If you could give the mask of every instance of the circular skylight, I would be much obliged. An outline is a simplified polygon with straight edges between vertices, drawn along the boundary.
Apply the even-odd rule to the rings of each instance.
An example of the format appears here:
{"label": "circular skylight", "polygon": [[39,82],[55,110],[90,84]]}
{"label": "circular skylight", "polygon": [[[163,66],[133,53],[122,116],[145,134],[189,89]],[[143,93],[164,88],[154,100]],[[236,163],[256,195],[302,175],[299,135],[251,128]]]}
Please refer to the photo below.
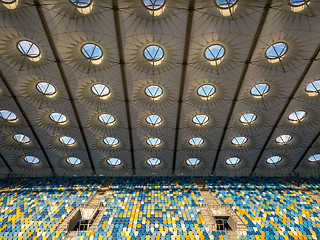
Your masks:
{"label": "circular skylight", "polygon": [[147,160],[147,164],[151,166],[157,166],[161,163],[160,159],[156,158],[150,158]]}
{"label": "circular skylight", "polygon": [[186,160],[186,164],[190,166],[195,166],[200,164],[200,160],[197,158],[190,158]]}
{"label": "circular skylight", "polygon": [[204,139],[200,137],[194,137],[190,139],[189,138],[188,143],[194,147],[198,147],[202,145],[204,143]]}
{"label": "circular skylight", "polygon": [[63,136],[59,138],[59,141],[63,144],[67,146],[71,146],[75,144],[75,142],[76,142],[74,138],[67,136]]}
{"label": "circular skylight", "polygon": [[46,95],[52,96],[53,95],[56,93],[56,89],[52,84],[45,82],[38,82],[36,86],[37,90]]}
{"label": "circular skylight", "polygon": [[198,95],[207,99],[212,97],[214,94],[216,90],[214,86],[210,84],[207,84],[200,86],[197,90]]}
{"label": "circular skylight", "polygon": [[25,159],[23,160],[30,164],[36,164],[40,163],[40,161],[37,157],[28,155],[29,156],[26,156],[22,159]]}
{"label": "circular skylight", "polygon": [[282,58],[285,54],[288,48],[286,44],[282,42],[277,42],[268,47],[265,54],[266,54],[267,58],[272,59],[278,59]]}
{"label": "circular skylight", "polygon": [[296,7],[306,4],[310,2],[310,0],[288,0],[289,4]]}
{"label": "circular skylight", "polygon": [[107,137],[103,139],[103,141],[106,145],[110,147],[114,147],[118,145],[119,144],[119,140],[117,138],[113,137]]}
{"label": "circular skylight", "polygon": [[102,49],[96,44],[92,43],[87,43],[83,45],[81,49],[82,53],[87,59],[92,60],[97,60],[103,57]]}
{"label": "circular skylight", "polygon": [[206,48],[204,54],[206,59],[210,61],[215,61],[220,59],[223,58],[223,57],[225,53],[225,48],[222,46],[218,44],[213,44],[215,45],[210,45],[210,46]]}
{"label": "circular skylight", "polygon": [[17,118],[16,114],[11,111],[7,110],[0,110],[0,117],[10,122],[12,122],[17,120]]}
{"label": "circular skylight", "polygon": [[282,157],[278,156],[272,156],[270,157],[265,161],[270,164],[275,164],[281,161],[282,159]]}
{"label": "circular skylight", "polygon": [[71,0],[72,3],[76,6],[82,8],[88,7],[90,4],[91,6],[92,0]]}
{"label": "circular skylight", "polygon": [[9,4],[12,3],[16,2],[16,0],[1,0],[1,2]]}
{"label": "circular skylight", "polygon": [[198,114],[200,115],[195,115],[192,119],[193,123],[195,123],[197,125],[201,126],[207,124],[209,120],[209,117],[208,116],[203,114]]}
{"label": "circular skylight", "polygon": [[51,113],[49,116],[51,120],[57,123],[61,123],[60,124],[67,122],[67,117],[61,113],[53,112],[55,113]]}
{"label": "circular skylight", "polygon": [[91,88],[92,92],[96,95],[100,97],[105,97],[109,95],[110,94],[110,90],[106,85],[99,83],[92,85]]}
{"label": "circular skylight", "polygon": [[112,157],[112,158],[107,159],[107,163],[112,166],[117,166],[121,164],[122,162],[120,159]]}
{"label": "circular skylight", "polygon": [[152,62],[157,62],[161,60],[164,56],[164,52],[162,48],[160,46],[156,45],[148,45],[144,50],[144,55],[146,59]]}
{"label": "circular skylight", "polygon": [[250,92],[252,92],[250,93],[256,97],[261,97],[265,95],[269,90],[269,85],[265,83],[260,83],[251,88]]}
{"label": "circular skylight", "polygon": [[226,160],[226,164],[231,165],[235,165],[239,163],[240,162],[240,158],[236,157],[231,157]]}
{"label": "circular skylight", "polygon": [[142,1],[144,6],[148,8],[150,10],[157,10],[161,8],[165,5],[165,0],[144,0]]}
{"label": "circular skylight", "polygon": [[236,146],[242,146],[249,140],[245,137],[236,137],[234,138],[233,138],[231,142]]}
{"label": "circular skylight", "polygon": [[162,140],[160,138],[152,137],[150,138],[149,138],[146,140],[147,144],[151,146],[152,147],[158,147],[162,142]]}
{"label": "circular skylight", "polygon": [[215,0],[215,1],[218,7],[219,6],[221,8],[229,8],[236,4],[237,2],[237,0]]}
{"label": "circular skylight", "polygon": [[287,144],[292,138],[292,136],[290,135],[279,135],[281,136],[277,137],[275,141],[277,141],[275,142],[281,145]]}
{"label": "circular skylight", "polygon": [[145,119],[147,123],[148,123],[152,126],[155,127],[153,126],[157,126],[161,124],[162,120],[161,116],[157,115],[153,114],[155,115],[150,115],[145,118],[147,119]]}
{"label": "circular skylight", "polygon": [[306,116],[307,115],[305,111],[299,110],[301,111],[298,111],[294,112],[289,115],[289,120],[293,123],[298,123],[302,121]]}
{"label": "circular skylight", "polygon": [[154,99],[156,99],[160,97],[163,93],[163,91],[161,87],[156,85],[151,85],[147,87],[146,87],[145,91],[146,95]]}
{"label": "circular skylight", "polygon": [[314,96],[320,93],[320,80],[315,80],[317,81],[314,81],[308,84],[306,88],[306,92],[311,96]]}
{"label": "circular skylight", "polygon": [[308,158],[308,161],[313,162],[320,162],[320,154],[315,154],[311,156]]}
{"label": "circular skylight", "polygon": [[98,117],[99,121],[107,125],[110,125],[114,123],[115,121],[115,117],[113,115],[104,113],[104,114],[99,115]]}
{"label": "circular skylight", "polygon": [[33,42],[29,40],[22,40],[18,42],[17,45],[18,50],[24,55],[30,58],[35,58],[39,57],[41,52],[40,51],[39,47]]}
{"label": "circular skylight", "polygon": [[258,117],[254,114],[252,113],[248,113],[243,115],[240,117],[240,122],[245,125],[249,125],[253,123],[256,119]]}
{"label": "circular skylight", "polygon": [[75,157],[69,157],[66,159],[67,163],[68,163],[72,165],[78,165],[82,162],[81,161],[79,158]]}
{"label": "circular skylight", "polygon": [[20,143],[27,144],[31,142],[31,140],[28,136],[21,134],[15,134],[13,137],[14,140]]}

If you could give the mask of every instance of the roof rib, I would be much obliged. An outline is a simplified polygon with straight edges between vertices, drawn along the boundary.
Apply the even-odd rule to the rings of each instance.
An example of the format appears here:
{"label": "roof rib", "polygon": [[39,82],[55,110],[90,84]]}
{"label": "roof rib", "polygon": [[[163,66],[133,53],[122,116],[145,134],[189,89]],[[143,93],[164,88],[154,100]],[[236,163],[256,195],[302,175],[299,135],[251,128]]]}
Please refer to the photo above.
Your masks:
{"label": "roof rib", "polygon": [[113,11],[114,17],[114,22],[116,34],[118,50],[119,58],[120,63],[121,77],[123,88],[126,112],[128,127],[130,146],[132,169],[133,175],[135,175],[135,164],[134,151],[133,140],[132,127],[130,110],[128,92],[127,82],[126,75],[125,67],[124,54],[122,42],[121,30],[120,26],[119,11],[117,0],[112,0]]}
{"label": "roof rib", "polygon": [[252,175],[255,170],[256,169],[260,159],[270,140],[274,132],[283,116],[289,105],[294,96],[299,88],[305,77],[311,67],[311,66],[316,59],[317,55],[319,54],[320,48],[320,43],[312,56],[309,60],[307,65],[304,70],[298,81],[287,100],[280,114],[270,132],[260,152],[252,170],[251,173]]}
{"label": "roof rib", "polygon": [[176,174],[175,173],[176,161],[177,154],[178,140],[179,134],[182,106],[184,89],[186,76],[186,72],[188,61],[189,50],[191,35],[193,16],[194,10],[195,0],[189,0],[189,4],[187,22],[185,40],[184,46],[184,50],[182,66],[180,83],[179,94],[178,106],[176,122],[175,134],[174,147],[173,160],[172,171],[172,175]]}
{"label": "roof rib", "polygon": [[[53,174],[54,175],[55,175],[55,171],[47,154],[44,147],[41,142],[40,139],[37,134],[23,108],[13,90],[9,84],[6,78],[2,72],[1,70],[0,73],[0,77],[9,92],[11,96],[15,102],[21,113],[32,133],[35,139],[44,155],[47,162]],[[9,165],[5,162],[8,167]],[[12,170],[10,167],[9,170],[10,168],[12,172]],[[4,159],[3,156],[2,159]]]}
{"label": "roof rib", "polygon": [[56,62],[62,79],[68,95],[70,101],[77,121],[85,146],[91,166],[94,175],[95,174],[96,174],[95,168],[92,157],[90,149],[84,131],[76,105],[67,79],[58,53],[54,42],[50,31],[46,20],[42,10],[42,8],[39,0],[34,0],[35,5],[44,30],[51,49],[53,53]]}
{"label": "roof rib", "polygon": [[270,7],[271,9],[272,0],[267,0],[260,20],[249,51],[243,70],[240,77],[234,97],[232,101],[231,105],[223,131],[218,147],[214,161],[213,167],[212,169],[212,173],[214,173],[219,156],[226,133],[230,123],[231,118],[242,86],[250,63],[259,38],[261,33],[268,14]]}

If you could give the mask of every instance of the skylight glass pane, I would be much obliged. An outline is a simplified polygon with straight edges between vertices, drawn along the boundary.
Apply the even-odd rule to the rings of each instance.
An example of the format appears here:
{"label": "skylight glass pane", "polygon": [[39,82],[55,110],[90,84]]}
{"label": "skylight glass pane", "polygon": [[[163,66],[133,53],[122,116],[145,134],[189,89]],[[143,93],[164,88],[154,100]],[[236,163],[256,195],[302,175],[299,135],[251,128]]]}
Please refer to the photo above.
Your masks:
{"label": "skylight glass pane", "polygon": [[203,114],[201,114],[194,116],[192,119],[192,120],[196,125],[200,125],[200,126],[204,125],[209,121],[209,117],[208,116]]}
{"label": "skylight glass pane", "polygon": [[49,116],[51,120],[57,123],[65,123],[67,121],[67,117],[64,115],[60,113],[54,112],[55,113],[51,113]]}
{"label": "skylight glass pane", "polygon": [[17,46],[19,51],[24,55],[29,56],[27,57],[33,58],[38,57],[40,54],[40,50],[38,46],[34,43],[28,40],[23,40],[19,41]]}
{"label": "skylight glass pane", "polygon": [[151,46],[147,46],[144,50],[144,56],[145,56],[147,60],[154,62],[159,61],[163,58],[164,54],[163,50],[160,46],[156,45],[149,45]]}
{"label": "skylight glass pane", "polygon": [[160,138],[152,137],[153,138],[148,138],[146,142],[147,142],[147,144],[153,147],[157,147],[161,144],[162,140]]}
{"label": "skylight glass pane", "polygon": [[204,53],[206,59],[210,61],[212,61],[220,59],[224,56],[225,52],[225,51],[224,47],[218,44],[214,44],[206,48],[205,52]]}
{"label": "skylight glass pane", "polygon": [[159,125],[162,121],[162,120],[161,116],[157,115],[150,115],[146,117],[147,124],[148,122],[150,125],[155,126]]}
{"label": "skylight glass pane", "polygon": [[216,90],[214,86],[210,84],[207,84],[200,86],[197,91],[198,94],[202,97],[204,97],[208,98],[214,95],[215,91]]}
{"label": "skylight glass pane", "polygon": [[105,139],[103,140],[106,145],[110,147],[114,147],[118,145],[119,144],[119,140],[117,138],[113,137],[105,137],[107,138],[103,138]]}
{"label": "skylight glass pane", "polygon": [[186,164],[190,166],[195,166],[199,164],[200,164],[200,160],[197,158],[190,158],[186,160]]}
{"label": "skylight glass pane", "polygon": [[104,97],[108,95],[109,95],[110,91],[110,90],[106,85],[99,83],[97,84],[92,85],[91,89],[94,94],[100,97]]}
{"label": "skylight glass pane", "polygon": [[217,5],[222,8],[228,8],[233,6],[237,1],[238,0],[215,0]]}
{"label": "skylight glass pane", "polygon": [[306,91],[310,93],[313,93],[313,95],[317,95],[320,91],[320,80],[315,80],[317,81],[314,81],[308,84],[306,88]]}
{"label": "skylight glass pane", "polygon": [[289,120],[294,123],[299,122],[301,122],[306,116],[306,112],[304,111],[298,111],[291,113],[289,116]]}
{"label": "skylight glass pane", "polygon": [[0,110],[0,117],[8,121],[13,121],[17,120],[17,118],[16,114],[11,111],[7,110]]}
{"label": "skylight glass pane", "polygon": [[311,1],[309,0],[289,0],[290,5],[295,6],[300,6],[309,2]]}
{"label": "skylight glass pane", "polygon": [[52,95],[56,93],[56,89],[52,84],[45,82],[39,82],[38,84],[37,82],[36,88],[37,86],[37,90],[46,95]]}
{"label": "skylight glass pane", "polygon": [[266,94],[269,90],[269,85],[265,83],[260,83],[251,88],[251,91],[250,91],[252,95],[256,96],[260,96],[260,97]]}
{"label": "skylight glass pane", "polygon": [[13,139],[20,143],[26,144],[32,141],[30,139],[28,136],[21,134],[15,134],[13,137]]}
{"label": "skylight glass pane", "polygon": [[157,98],[161,96],[163,92],[162,88],[156,85],[152,85],[148,86],[145,90],[146,95],[152,98]]}
{"label": "skylight glass pane", "polygon": [[36,164],[40,163],[40,161],[37,157],[33,156],[25,156],[24,159],[27,163],[32,164]]}
{"label": "skylight glass pane", "polygon": [[90,60],[96,60],[101,58],[103,54],[101,49],[97,44],[91,43],[87,43],[83,45],[81,49],[82,52],[85,57]]}
{"label": "skylight glass pane", "polygon": [[82,162],[81,161],[79,158],[75,157],[69,157],[66,159],[67,163],[68,163],[72,165],[78,165]]}
{"label": "skylight glass pane", "polygon": [[248,113],[243,115],[240,117],[240,122],[244,124],[244,125],[248,125],[252,123],[256,120],[257,116],[254,114],[252,113]]}
{"label": "skylight glass pane", "polygon": [[112,158],[114,157],[107,159],[107,162],[109,165],[116,166],[120,165],[122,162],[120,159],[116,158]]}
{"label": "skylight glass pane", "polygon": [[89,6],[92,2],[92,0],[71,0],[72,3],[78,7],[85,7]]}
{"label": "skylight glass pane", "polygon": [[240,158],[236,157],[231,157],[226,160],[226,164],[231,165],[235,165],[239,163],[240,162]]}
{"label": "skylight glass pane", "polygon": [[232,139],[232,144],[237,145],[235,146],[240,146],[244,145],[247,141],[248,139],[245,137],[236,137]]}
{"label": "skylight glass pane", "polygon": [[266,159],[267,163],[271,164],[275,164],[281,161],[283,159],[279,156],[273,156],[269,157],[267,160]]}
{"label": "skylight glass pane", "polygon": [[188,141],[190,145],[194,146],[192,147],[197,147],[201,146],[204,142],[204,139],[200,137],[194,137],[192,138],[188,140],[190,141]]}
{"label": "skylight glass pane", "polygon": [[63,136],[59,138],[59,141],[63,144],[69,146],[74,145],[76,141],[75,140],[74,138],[67,136]]}
{"label": "skylight glass pane", "polygon": [[315,154],[311,156],[308,158],[308,161],[313,162],[320,162],[320,154]]}
{"label": "skylight glass pane", "polygon": [[287,49],[287,45],[285,43],[281,42],[277,43],[275,43],[268,47],[266,51],[266,55],[269,59],[273,59],[280,58],[286,53]]}
{"label": "skylight glass pane", "polygon": [[149,164],[151,166],[157,166],[161,163],[160,159],[156,158],[150,158],[147,160],[147,164]]}
{"label": "skylight glass pane", "polygon": [[143,0],[143,2],[144,6],[145,6],[150,10],[157,10],[164,6],[165,2],[165,0]]}
{"label": "skylight glass pane", "polygon": [[279,144],[285,144],[289,142],[292,138],[292,136],[290,135],[279,135],[281,136],[277,137],[275,141]]}
{"label": "skylight glass pane", "polygon": [[115,122],[115,117],[113,115],[109,114],[102,114],[98,116],[99,121],[108,125],[109,125]]}

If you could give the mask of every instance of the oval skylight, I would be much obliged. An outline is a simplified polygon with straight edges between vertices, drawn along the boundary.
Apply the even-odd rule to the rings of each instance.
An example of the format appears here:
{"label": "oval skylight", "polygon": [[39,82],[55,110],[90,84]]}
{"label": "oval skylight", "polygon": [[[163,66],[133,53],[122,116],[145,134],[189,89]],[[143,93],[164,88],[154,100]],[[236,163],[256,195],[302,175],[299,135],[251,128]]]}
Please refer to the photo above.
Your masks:
{"label": "oval skylight", "polygon": [[296,7],[306,4],[307,4],[311,1],[309,0],[289,0],[289,4]]}
{"label": "oval skylight", "polygon": [[292,138],[292,136],[290,135],[279,135],[281,136],[277,137],[275,141],[276,141],[276,143],[283,145],[288,143]]}
{"label": "oval skylight", "polygon": [[299,110],[301,111],[298,111],[294,112],[289,115],[289,120],[293,123],[298,123],[302,121],[306,116],[307,115],[305,111]]}
{"label": "oval skylight", "polygon": [[103,141],[106,145],[110,147],[114,147],[118,145],[119,144],[119,140],[117,138],[113,137],[107,137],[103,139]]}
{"label": "oval skylight", "polygon": [[242,146],[249,140],[245,137],[236,137],[234,138],[233,138],[231,142],[236,146]]}
{"label": "oval skylight", "polygon": [[306,86],[306,91],[310,96],[314,96],[320,93],[320,80],[315,80],[317,81],[314,81],[310,83]]}
{"label": "oval skylight", "polygon": [[197,91],[198,95],[202,97],[207,99],[211,98],[214,94],[216,90],[214,86],[210,84],[206,84],[201,86],[197,89]]}
{"label": "oval skylight", "polygon": [[114,116],[110,114],[105,113],[98,116],[99,121],[107,125],[109,125],[113,124],[116,120]]}
{"label": "oval skylight", "polygon": [[164,52],[162,48],[160,46],[156,45],[148,45],[144,50],[144,55],[146,59],[152,62],[159,62],[164,56]]}
{"label": "oval skylight", "polygon": [[200,137],[194,137],[190,139],[189,138],[188,142],[191,146],[195,147],[199,147],[200,146],[204,143],[204,139]]}
{"label": "oval skylight", "polygon": [[16,114],[11,111],[7,110],[0,110],[0,117],[10,122],[13,122],[17,120],[17,118]]}
{"label": "oval skylight", "polygon": [[239,163],[240,162],[240,158],[236,157],[231,157],[226,160],[226,164],[231,165],[235,165]]}
{"label": "oval skylight", "polygon": [[31,142],[31,140],[28,136],[21,134],[15,134],[13,137],[14,140],[20,143],[27,144]]}
{"label": "oval skylight", "polygon": [[11,10],[16,8],[18,4],[18,0],[1,0],[1,1],[5,7]]}
{"label": "oval skylight", "polygon": [[37,157],[28,155],[29,156],[26,156],[22,159],[25,159],[23,160],[30,164],[36,164],[40,163],[40,161]]}
{"label": "oval skylight", "polygon": [[282,159],[282,157],[278,156],[272,156],[270,157],[265,161],[270,164],[275,164],[281,161]]}
{"label": "oval skylight", "polygon": [[308,161],[313,162],[320,162],[320,154],[315,154],[311,156],[308,158]]}
{"label": "oval skylight", "polygon": [[201,161],[197,158],[190,158],[186,160],[186,164],[190,166],[194,166],[199,165]]}
{"label": "oval skylight", "polygon": [[17,43],[17,47],[20,52],[24,55],[30,58],[35,58],[39,57],[41,53],[39,47],[33,42],[29,40],[21,40]]}
{"label": "oval skylight", "polygon": [[219,6],[221,8],[229,8],[236,4],[237,2],[237,0],[215,0],[215,1],[218,7]]}
{"label": "oval skylight", "polygon": [[269,85],[265,83],[260,83],[258,84],[253,87],[252,87],[250,91],[253,96],[257,97],[261,97],[265,95],[269,90]]}
{"label": "oval skylight", "polygon": [[74,138],[67,136],[63,136],[59,138],[59,141],[63,144],[67,146],[71,146],[75,144],[75,142],[76,142]]}
{"label": "oval skylight", "polygon": [[203,114],[198,114],[200,115],[195,115],[192,119],[193,123],[195,123],[197,125],[201,126],[207,124],[209,120],[209,117],[208,116]]}
{"label": "oval skylight", "polygon": [[254,114],[252,113],[248,113],[243,115],[240,117],[240,122],[245,125],[249,125],[253,123],[256,119],[258,117]]}
{"label": "oval skylight", "polygon": [[224,56],[225,52],[225,48],[221,45],[217,44],[213,44],[206,48],[204,54],[205,58],[210,61],[214,61],[221,60]]}
{"label": "oval skylight", "polygon": [[146,87],[145,91],[146,95],[154,99],[160,98],[162,96],[163,92],[162,88],[159,86],[155,85],[151,85],[147,87]]}
{"label": "oval skylight", "polygon": [[91,6],[92,0],[71,0],[72,3],[76,6],[82,8],[88,7],[90,4]]}
{"label": "oval skylight", "polygon": [[160,138],[152,137],[150,138],[149,138],[146,140],[147,144],[151,146],[152,147],[158,147],[162,142],[162,140]]}
{"label": "oval skylight", "polygon": [[286,53],[288,48],[286,44],[282,42],[277,42],[268,47],[265,53],[268,59],[273,60],[278,60],[282,58],[285,54]]}
{"label": "oval skylight", "polygon": [[75,157],[69,157],[66,159],[67,163],[68,163],[72,165],[78,165],[82,162],[81,161],[79,158]]}
{"label": "oval skylight", "polygon": [[160,125],[162,121],[162,117],[158,115],[152,114],[154,115],[151,115],[147,116],[145,120],[146,120],[146,122],[150,124],[152,126],[156,126]]}
{"label": "oval skylight", "polygon": [[119,166],[122,162],[120,159],[112,157],[112,158],[107,159],[107,163],[112,166]]}
{"label": "oval skylight", "polygon": [[105,97],[109,95],[110,93],[110,89],[106,85],[99,83],[95,84],[91,86],[91,91],[96,95],[100,97]]}
{"label": "oval skylight", "polygon": [[101,59],[103,55],[102,49],[96,44],[92,43],[87,43],[82,46],[81,51],[82,53],[87,59],[95,61]]}
{"label": "oval skylight", "polygon": [[147,164],[151,166],[157,166],[161,163],[160,159],[156,158],[150,158],[147,160]]}
{"label": "oval skylight", "polygon": [[165,5],[165,0],[144,0],[142,1],[144,6],[150,10],[157,10],[161,8]]}
{"label": "oval skylight", "polygon": [[67,122],[67,117],[61,113],[53,112],[55,113],[51,113],[49,116],[51,120],[57,123],[61,123],[60,124]]}
{"label": "oval skylight", "polygon": [[51,84],[47,82],[38,82],[36,86],[37,90],[46,95],[51,96],[55,94],[56,92],[56,88]]}

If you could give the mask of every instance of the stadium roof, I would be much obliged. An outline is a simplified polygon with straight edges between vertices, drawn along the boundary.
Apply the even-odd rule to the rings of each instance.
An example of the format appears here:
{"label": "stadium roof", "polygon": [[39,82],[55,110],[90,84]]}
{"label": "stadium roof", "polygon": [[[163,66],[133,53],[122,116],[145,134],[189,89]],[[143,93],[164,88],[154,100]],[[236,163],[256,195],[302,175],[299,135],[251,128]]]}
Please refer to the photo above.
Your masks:
{"label": "stadium roof", "polygon": [[320,67],[319,63],[320,37],[320,0],[314,0],[205,0],[69,0],[62,1],[54,0],[0,0],[1,25],[0,40],[0,130],[0,174],[14,174],[22,176],[73,175],[146,176],[167,175],[280,176],[295,173],[306,176],[319,175],[320,171]]}

